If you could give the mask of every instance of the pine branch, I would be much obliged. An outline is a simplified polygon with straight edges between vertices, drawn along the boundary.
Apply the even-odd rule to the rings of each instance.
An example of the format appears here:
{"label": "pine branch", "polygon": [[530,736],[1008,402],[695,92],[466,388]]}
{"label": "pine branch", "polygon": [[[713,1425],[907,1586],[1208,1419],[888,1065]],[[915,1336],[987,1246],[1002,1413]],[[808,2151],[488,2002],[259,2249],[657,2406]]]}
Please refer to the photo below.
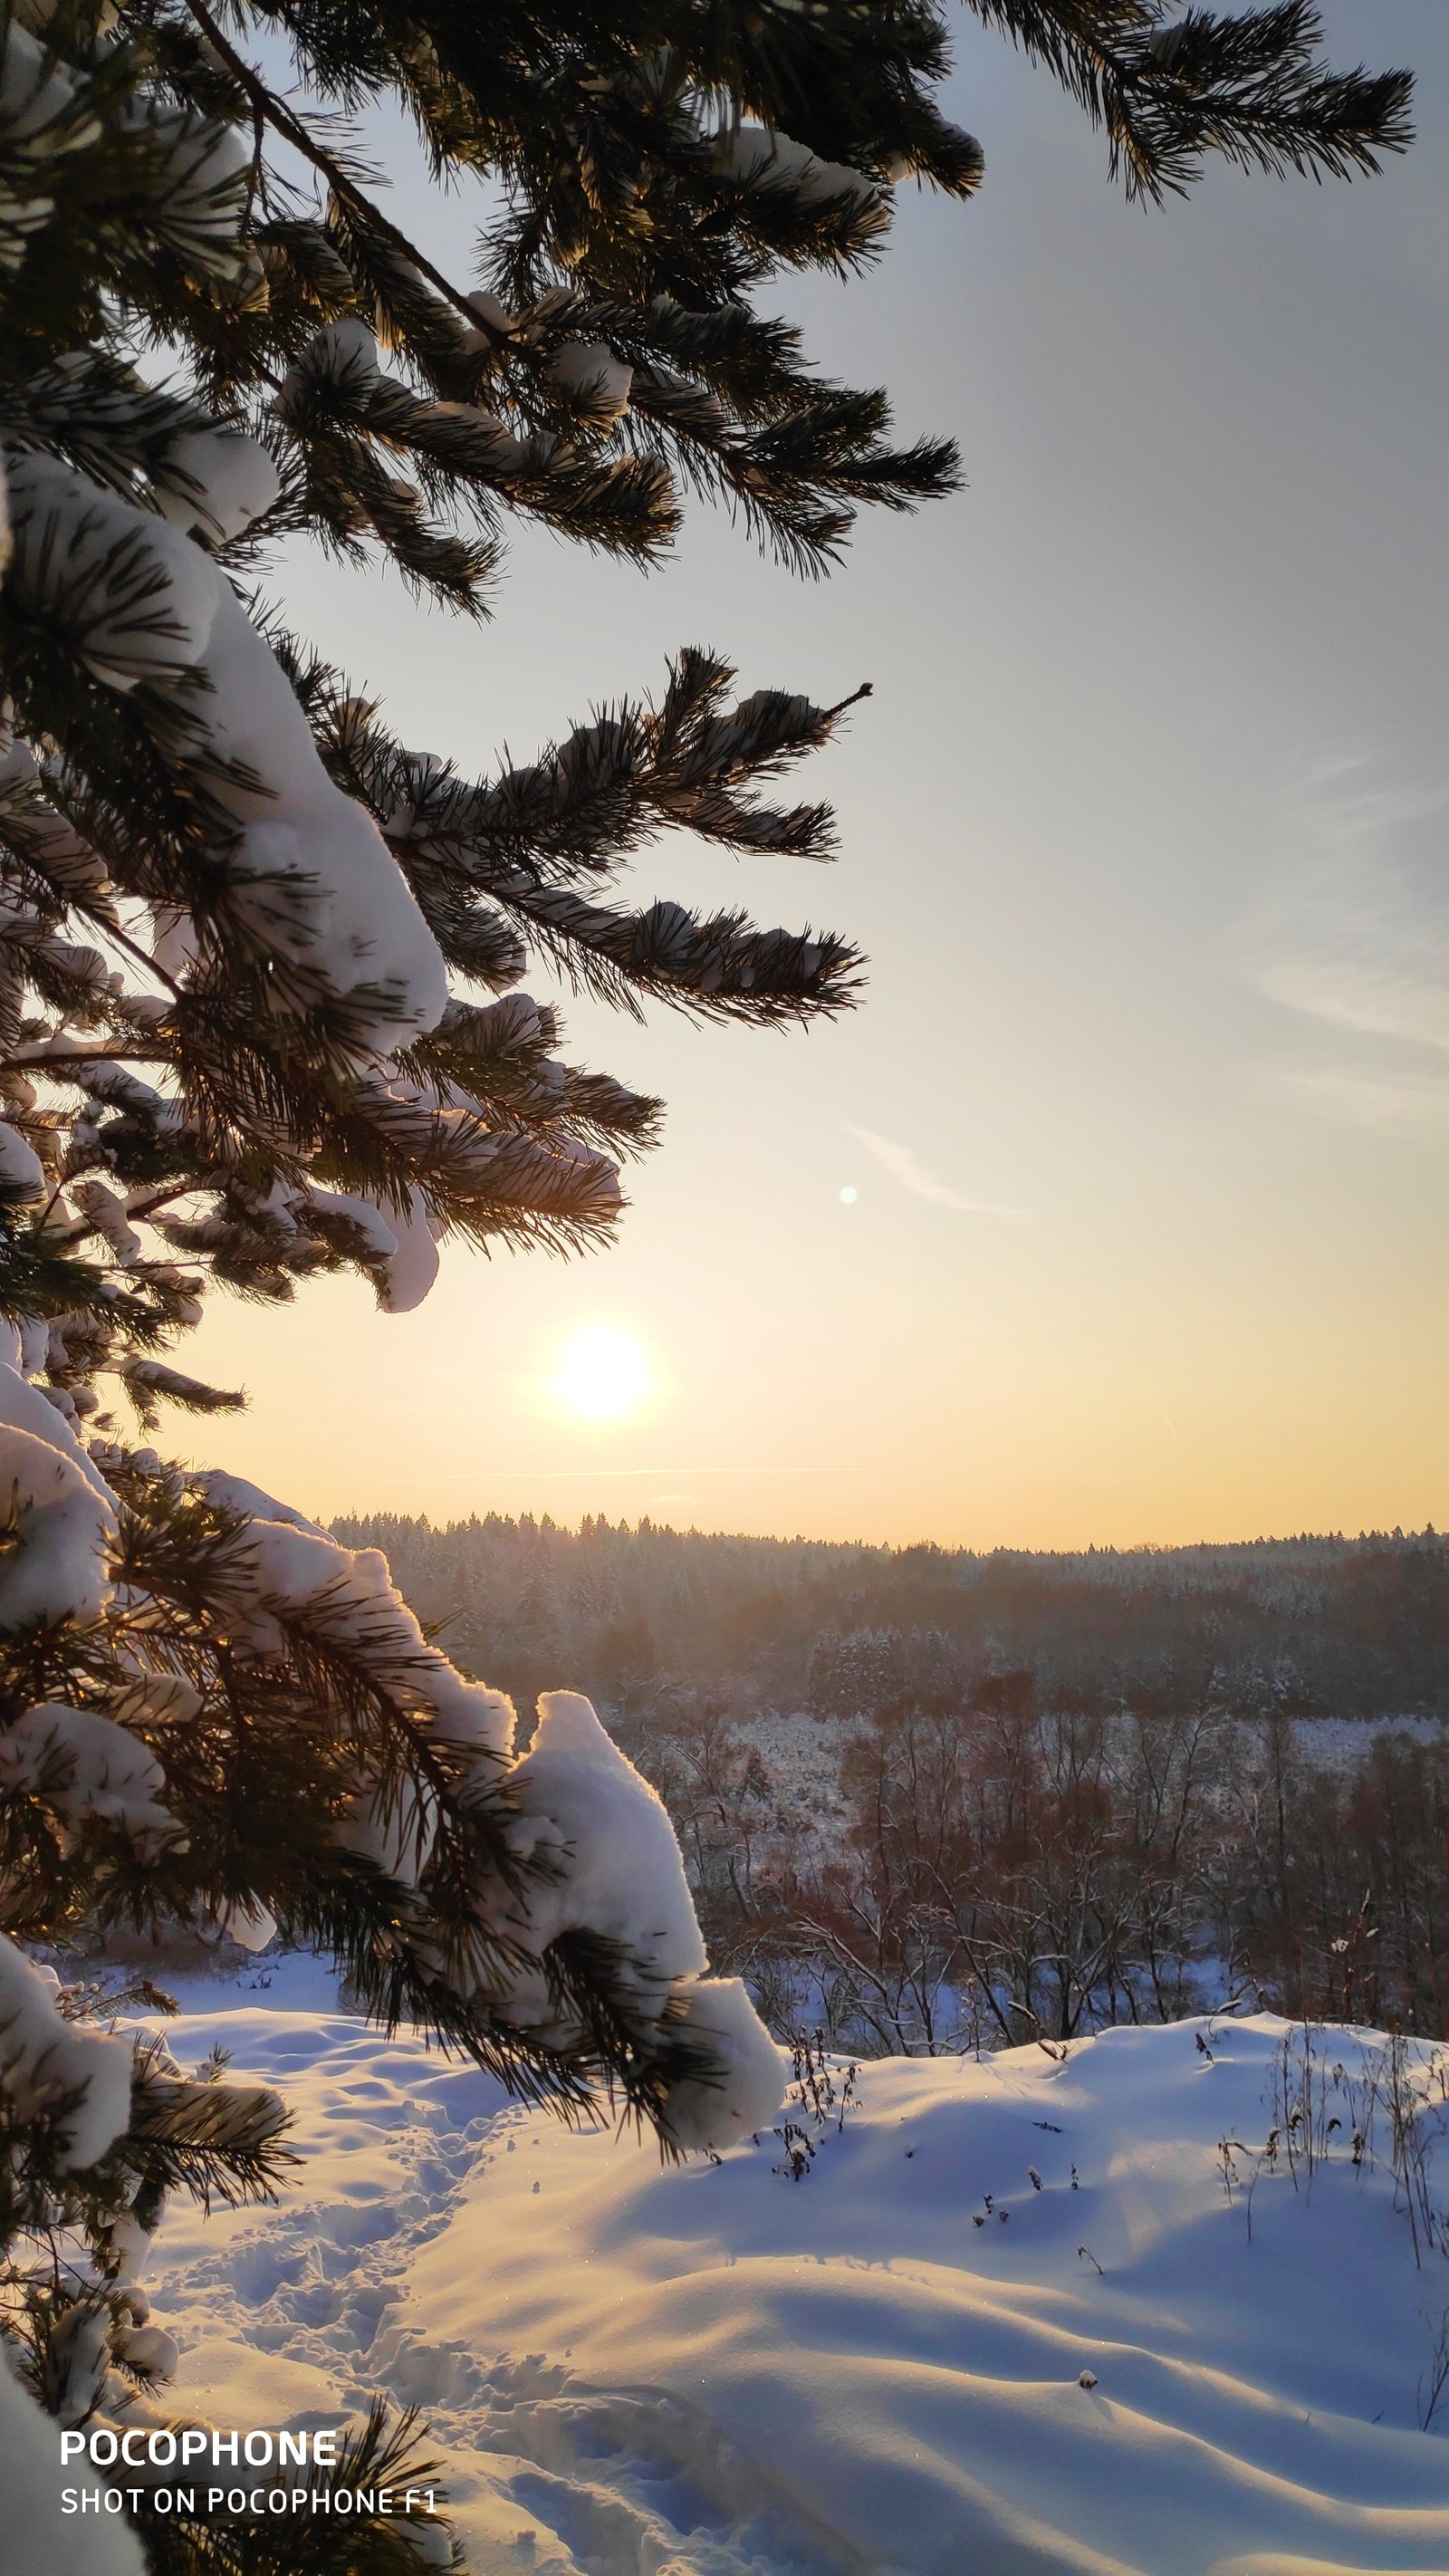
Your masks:
{"label": "pine branch", "polygon": [[503,339],[444,275],[382,212],[354,180],[338,158],[316,142],[301,118],[273,93],[264,80],[237,52],[201,0],[185,0],[185,4],[210,46],[246,94],[258,118],[323,175],[334,198],[432,285],[475,332],[481,327],[494,338]]}
{"label": "pine branch", "polygon": [[229,2208],[275,2202],[289,2171],[302,2161],[283,2141],[292,2120],[277,2095],[267,2089],[181,2079],[165,2071],[161,2043],[148,2043],[138,2050],[130,2122],[116,2154],[139,2177],[142,2190],[162,2197],[181,2188],[208,2213],[215,2201]]}
{"label": "pine branch", "polygon": [[1194,8],[1177,17],[1155,0],[969,0],[977,15],[999,27],[1052,71],[1109,138],[1112,173],[1124,177],[1129,195],[1155,201],[1187,192],[1211,151],[1244,169],[1344,178],[1379,170],[1383,155],[1405,150],[1413,138],[1408,111],[1413,79],[1406,73],[1330,75],[1316,59],[1323,26],[1312,0],[1282,0],[1229,17]]}
{"label": "pine branch", "polygon": [[[347,2435],[324,2482],[333,2493],[431,2497],[435,2511],[414,2522],[397,2513],[312,2514],[284,2518],[244,2515],[207,2518],[181,2513],[145,2516],[140,2523],[152,2576],[419,2576],[425,2564],[436,2566],[438,2540],[447,2546],[449,2525],[435,2507],[448,2501],[441,2463],[421,2446],[415,2409],[391,2418],[385,2400],[374,2399],[361,2426]],[[313,2470],[309,2483],[323,2485],[323,2474]]]}

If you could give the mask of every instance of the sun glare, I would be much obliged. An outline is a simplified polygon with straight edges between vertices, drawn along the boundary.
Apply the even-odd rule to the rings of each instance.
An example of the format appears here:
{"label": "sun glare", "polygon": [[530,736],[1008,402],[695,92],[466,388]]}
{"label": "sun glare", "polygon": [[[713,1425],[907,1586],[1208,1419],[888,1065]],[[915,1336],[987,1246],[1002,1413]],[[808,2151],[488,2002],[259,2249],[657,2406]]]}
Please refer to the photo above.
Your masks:
{"label": "sun glare", "polygon": [[580,1417],[596,1420],[619,1419],[631,1411],[649,1390],[649,1373],[644,1349],[634,1337],[612,1326],[594,1325],[578,1329],[564,1345],[553,1389],[565,1406]]}

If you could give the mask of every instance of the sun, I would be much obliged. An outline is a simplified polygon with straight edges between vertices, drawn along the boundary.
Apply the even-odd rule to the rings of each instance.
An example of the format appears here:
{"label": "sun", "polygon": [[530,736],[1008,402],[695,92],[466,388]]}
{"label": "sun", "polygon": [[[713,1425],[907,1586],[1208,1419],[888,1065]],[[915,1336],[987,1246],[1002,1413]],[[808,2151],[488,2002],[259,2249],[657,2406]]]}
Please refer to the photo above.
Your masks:
{"label": "sun", "polygon": [[650,1378],[646,1355],[640,1343],[630,1334],[609,1325],[590,1325],[575,1331],[564,1345],[552,1389],[566,1408],[582,1418],[602,1421],[620,1419],[634,1409],[649,1390]]}

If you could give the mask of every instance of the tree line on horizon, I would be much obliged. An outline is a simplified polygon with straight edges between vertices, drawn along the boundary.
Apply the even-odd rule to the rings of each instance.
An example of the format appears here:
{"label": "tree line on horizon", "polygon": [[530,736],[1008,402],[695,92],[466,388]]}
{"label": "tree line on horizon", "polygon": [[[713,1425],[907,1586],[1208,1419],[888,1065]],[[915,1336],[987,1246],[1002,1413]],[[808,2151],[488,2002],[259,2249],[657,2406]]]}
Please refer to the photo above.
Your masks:
{"label": "tree line on horizon", "polygon": [[1449,1713],[1449,1543],[1432,1529],[1160,1549],[1041,1554],[722,1536],[586,1518],[576,1533],[544,1519],[487,1515],[436,1527],[425,1517],[376,1514],[338,1518],[332,1534],[350,1547],[383,1548],[401,1590],[458,1661],[527,1706],[562,1671],[616,1713],[632,1718],[681,1691],[715,1690],[744,1706],[810,1709],[823,1716],[867,1715],[904,1693],[929,1706],[964,1705],[984,1679],[1023,1670],[1052,1705],[1174,1714],[1209,1707],[1239,1715],[1370,1717]]}

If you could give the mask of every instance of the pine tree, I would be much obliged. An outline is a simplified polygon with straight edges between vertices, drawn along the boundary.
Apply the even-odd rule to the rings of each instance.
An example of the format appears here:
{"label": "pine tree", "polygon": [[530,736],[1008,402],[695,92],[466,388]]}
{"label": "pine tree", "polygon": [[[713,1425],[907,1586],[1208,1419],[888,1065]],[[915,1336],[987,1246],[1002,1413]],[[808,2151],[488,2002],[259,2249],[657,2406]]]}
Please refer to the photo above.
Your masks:
{"label": "pine tree", "polygon": [[[935,0],[496,0],[18,0],[0,27],[0,427],[9,515],[0,615],[0,1317],[0,2243],[6,2259],[0,2396],[20,2518],[51,2509],[36,2406],[66,2425],[169,2423],[158,2393],[175,2357],[137,2278],[168,2192],[264,2197],[286,2169],[283,2106],[106,2025],[155,1994],[58,1985],[19,1945],[67,1951],[115,1927],[203,1921],[322,1945],[383,2024],[414,2023],[568,2116],[607,2095],[678,2150],[735,2136],[774,2111],[779,2065],[740,1985],[711,1979],[665,1814],[578,1699],[554,1694],[521,1762],[506,1699],[457,1673],[423,1634],[375,1551],[352,1551],[238,1478],[171,1467],[145,1439],[164,1404],[209,1414],[237,1404],[172,1361],[213,1288],[279,1304],[315,1273],[356,1268],[393,1312],[426,1296],[446,1237],[573,1249],[606,1239],[620,1215],[620,1162],[655,1141],[661,1104],[563,1059],[558,1015],[518,990],[530,954],[636,1016],[652,1001],[705,1018],[806,1023],[855,999],[862,960],[842,937],[618,898],[617,875],[644,840],[674,828],[738,851],[827,858],[829,810],[780,800],[775,781],[846,715],[776,689],[746,692],[714,652],[682,650],[653,700],[611,699],[527,765],[475,780],[396,741],[366,689],[291,634],[265,580],[270,548],[299,532],[471,618],[487,612],[512,514],[647,566],[671,544],[685,492],[711,497],[802,573],[828,570],[864,502],[907,510],[955,482],[950,442],[893,443],[885,395],[827,383],[759,296],[790,268],[860,269],[877,255],[903,178],[968,198],[983,156],[938,108],[947,34]],[[970,0],[1082,102],[1131,193],[1181,191],[1213,151],[1243,166],[1350,175],[1407,140],[1405,77],[1326,73],[1307,0],[1217,18],[1150,0]],[[389,101],[407,111],[438,183],[485,179],[476,282],[449,276],[397,228],[367,172],[366,118]],[[300,2567],[263,2528],[173,2525],[146,2544],[157,2569]],[[435,2536],[401,2524],[307,2544],[317,2568],[414,2566]],[[412,2429],[376,2420],[351,2463],[409,2461]],[[110,2524],[96,2566],[138,2563]]]}

